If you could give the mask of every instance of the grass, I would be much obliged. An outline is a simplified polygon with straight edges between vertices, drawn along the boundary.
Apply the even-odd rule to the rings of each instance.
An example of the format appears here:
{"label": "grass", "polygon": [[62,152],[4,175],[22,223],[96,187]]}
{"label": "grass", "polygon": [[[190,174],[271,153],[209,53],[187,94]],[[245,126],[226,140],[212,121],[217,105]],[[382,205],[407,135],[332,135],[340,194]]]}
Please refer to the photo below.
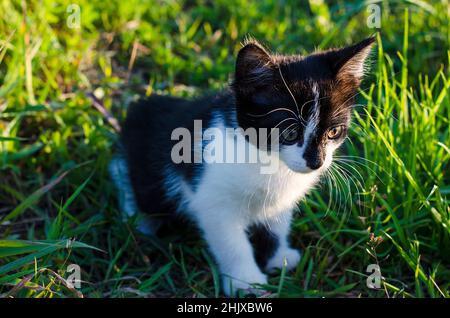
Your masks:
{"label": "grass", "polygon": [[[97,1],[5,1],[0,2],[0,293],[2,297],[215,297],[220,296],[218,272],[204,242],[192,227],[154,240],[136,233],[132,223],[122,223],[107,166],[116,137],[116,120],[122,119],[130,102],[140,95],[158,93],[190,97],[225,87],[233,70],[234,57],[245,35],[250,34],[277,50],[286,53],[305,53],[313,49],[348,44],[378,31],[366,26],[367,4],[378,3],[381,8],[381,28],[372,60],[371,72],[359,94],[350,137],[336,159],[336,164],[321,186],[301,202],[293,226],[292,241],[304,254],[295,272],[281,272],[270,277],[268,297],[450,297],[450,291],[450,94],[448,0],[434,1],[432,5],[424,1],[304,1],[213,1]],[[379,264],[383,278],[379,290],[366,288],[367,268],[369,264]],[[67,283],[71,273],[67,269],[68,264],[79,264],[81,271],[82,289],[75,289]],[[81,8],[80,28],[69,28],[67,7],[76,2]]]}

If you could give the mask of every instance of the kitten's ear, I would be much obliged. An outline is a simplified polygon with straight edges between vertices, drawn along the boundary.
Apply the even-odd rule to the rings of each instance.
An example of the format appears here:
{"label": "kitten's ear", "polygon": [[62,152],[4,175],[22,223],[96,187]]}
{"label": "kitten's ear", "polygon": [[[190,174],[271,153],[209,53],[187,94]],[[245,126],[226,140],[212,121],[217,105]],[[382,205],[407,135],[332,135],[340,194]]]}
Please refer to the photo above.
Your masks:
{"label": "kitten's ear", "polygon": [[234,88],[243,91],[250,91],[258,87],[264,86],[268,84],[272,81],[274,64],[271,56],[266,49],[255,40],[249,40],[244,43],[244,47],[239,51],[236,63]]}
{"label": "kitten's ear", "polygon": [[364,65],[367,58],[375,41],[375,37],[370,37],[354,45],[330,52],[333,58],[333,69],[336,75],[338,81],[347,81],[353,82],[355,81],[358,86],[361,80],[364,75]]}

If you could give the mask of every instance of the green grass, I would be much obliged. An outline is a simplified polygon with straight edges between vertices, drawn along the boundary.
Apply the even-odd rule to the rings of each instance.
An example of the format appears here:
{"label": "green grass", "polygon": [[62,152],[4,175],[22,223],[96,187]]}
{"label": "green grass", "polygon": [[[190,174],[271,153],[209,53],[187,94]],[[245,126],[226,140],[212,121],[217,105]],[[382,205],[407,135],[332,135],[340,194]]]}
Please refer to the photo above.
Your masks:
{"label": "green grass", "polygon": [[[127,1],[6,1],[0,3],[0,297],[149,297],[153,296],[208,297],[220,296],[218,272],[204,242],[192,228],[154,240],[135,232],[132,222],[122,223],[107,166],[115,139],[114,118],[121,121],[130,102],[140,95],[158,93],[190,97],[225,87],[233,70],[234,57],[243,38],[249,34],[261,40],[275,50],[286,53],[305,53],[318,48],[349,44],[378,31],[366,27],[367,5],[376,2],[382,7],[382,22],[371,70],[359,94],[350,139],[339,153],[335,167],[320,187],[301,203],[293,225],[292,242],[303,251],[303,258],[294,272],[282,272],[272,275],[267,289],[270,297],[358,297],[450,297],[450,94],[448,0],[434,1],[432,6],[424,1],[309,1],[242,1]],[[379,264],[383,278],[380,290],[366,288],[366,269],[369,264]],[[67,5],[77,2],[81,8],[81,29],[67,27]],[[69,263],[81,267],[82,288],[77,291],[67,285]],[[101,100],[95,103],[91,93]]]}

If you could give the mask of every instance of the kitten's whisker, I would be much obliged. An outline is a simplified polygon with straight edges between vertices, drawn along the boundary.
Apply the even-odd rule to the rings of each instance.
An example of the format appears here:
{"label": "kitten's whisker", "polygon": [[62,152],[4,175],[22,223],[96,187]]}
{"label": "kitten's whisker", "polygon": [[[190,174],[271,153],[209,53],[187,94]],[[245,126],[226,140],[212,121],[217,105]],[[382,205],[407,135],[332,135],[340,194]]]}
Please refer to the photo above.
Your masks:
{"label": "kitten's whisker", "polygon": [[327,209],[325,213],[325,218],[328,214],[330,210],[331,212],[331,203],[333,202],[332,197],[332,189],[331,178],[329,174],[330,174],[328,170],[326,170],[324,174],[328,188],[329,188],[329,201],[327,205]]}
{"label": "kitten's whisker", "polygon": [[[337,164],[344,164],[351,169],[356,172],[356,174],[362,179],[358,179],[358,177],[353,176],[353,174],[344,167],[342,165],[341,168],[345,171],[347,171],[348,175],[349,175],[351,180],[357,191],[356,193],[358,197],[358,201],[356,202],[362,202],[361,199],[361,192],[362,190],[364,193],[365,192],[364,185],[363,187],[364,181],[364,180],[362,176],[358,170],[353,166],[351,164],[338,161],[337,160]],[[360,191],[358,191],[358,185],[360,189]]]}
{"label": "kitten's whisker", "polygon": [[[345,191],[344,187],[346,186],[347,190],[347,195],[343,198],[345,198],[344,207],[348,205],[348,201],[350,201],[350,212],[351,210],[353,205],[352,204],[352,193],[350,183],[350,181],[354,182],[353,181],[349,175],[336,163],[333,168],[334,168],[335,172],[339,177],[339,183],[342,191]],[[345,210],[344,208],[344,212],[345,214]]]}
{"label": "kitten's whisker", "polygon": [[364,157],[356,156],[338,155],[339,156],[334,156],[334,158],[339,159],[345,159],[354,162],[362,164],[360,162],[355,159],[358,159],[363,160],[378,167],[378,168],[383,169],[383,167],[379,165],[375,162],[365,158]]}
{"label": "kitten's whisker", "polygon": [[[331,177],[331,172],[328,172],[328,176],[329,190],[330,201],[328,206],[327,209],[331,209],[332,207],[333,211],[334,211],[336,207],[336,202],[334,199],[333,182],[332,175]],[[332,204],[334,205],[331,205]]]}
{"label": "kitten's whisker", "polygon": [[347,200],[348,201],[350,202],[350,210],[352,210],[352,206],[353,204],[352,199],[352,195],[351,190],[349,177],[342,168],[337,164],[336,163],[335,167],[340,173],[343,182],[346,186],[348,191],[347,190],[347,195],[345,196],[346,200],[345,202],[345,206],[348,206]]}
{"label": "kitten's whisker", "polygon": [[[335,180],[331,169],[327,170],[329,176],[330,184],[330,196],[332,197],[334,195],[335,189],[333,186],[335,184]],[[337,203],[337,201],[334,201],[333,204],[333,211],[335,211]]]}
{"label": "kitten's whisker", "polygon": [[[360,185],[362,190],[364,190],[362,184],[363,182],[364,184],[364,179],[363,177],[356,167],[354,167],[349,163],[344,161],[338,160],[336,160],[336,164],[342,169],[348,173],[351,179],[356,181]],[[352,172],[348,171],[346,167],[350,168],[356,173],[356,177]],[[343,165],[345,166],[341,166],[341,164]]]}
{"label": "kitten's whisker", "polygon": [[279,65],[278,69],[279,73],[284,85],[288,91],[294,102],[298,113],[298,118],[306,124],[306,121],[303,119],[301,114],[296,100],[295,97],[287,84],[282,73],[281,68]]}
{"label": "kitten's whisker", "polygon": [[[359,186],[363,192],[364,190],[364,188],[361,183],[357,178],[353,176],[353,174],[344,167],[343,166],[339,166],[339,164],[337,161],[337,167],[338,165],[339,169],[342,169],[342,173],[345,174],[355,187],[357,191],[358,201],[361,202],[361,193],[359,190],[358,192]],[[362,179],[362,177],[358,170],[354,167],[349,164],[348,165],[347,163],[348,167],[352,168]]]}
{"label": "kitten's whisker", "polygon": [[289,133],[293,130],[299,127],[291,127],[297,124],[292,124],[290,125],[284,129],[280,135],[280,136],[284,134],[285,131],[289,129],[288,133]]}
{"label": "kitten's whisker", "polygon": [[380,108],[380,111],[375,114],[368,113],[366,109],[364,107],[368,105],[364,104],[357,104],[355,105],[357,106],[352,108],[362,107],[364,111],[365,112],[359,112],[355,110],[357,109],[353,110],[362,118],[366,118],[369,116],[375,117],[373,116],[376,115],[381,114],[379,115],[383,117],[383,119],[387,119],[391,118],[396,121],[398,122],[400,120],[392,114],[390,114],[387,116],[382,112],[384,111],[382,107],[382,106],[376,108]]}
{"label": "kitten's whisker", "polygon": [[[348,199],[350,202],[350,206],[347,215],[347,217],[346,221],[348,221],[349,217],[350,217],[353,210],[353,197],[351,184],[355,185],[356,190],[358,190],[358,188],[357,184],[354,179],[351,173],[347,171],[344,167],[340,166],[337,163],[337,167],[341,172],[341,173],[344,177],[345,178],[348,191]],[[359,191],[357,192],[358,198],[358,200],[360,200],[360,196]]]}
{"label": "kitten's whisker", "polygon": [[269,195],[270,191],[270,184],[272,177],[272,173],[269,177],[267,184],[265,197],[263,203],[263,217],[265,226],[270,232],[271,230],[270,222],[269,220],[266,209],[266,201]]}
{"label": "kitten's whisker", "polygon": [[[301,106],[300,111],[302,114],[303,112],[303,110],[304,106],[311,102],[314,102],[315,100],[316,99],[312,99],[307,101]],[[329,98],[329,96],[324,96],[317,99],[317,101],[319,101],[323,99]]]}
{"label": "kitten's whisker", "polygon": [[358,127],[362,130],[358,131],[358,133],[362,133],[367,140],[370,140],[371,138],[367,131],[365,131],[365,128],[360,125],[357,124],[359,123],[355,123],[353,121],[350,125],[350,126],[354,126],[355,124],[359,126]]}
{"label": "kitten's whisker", "polygon": [[354,147],[353,141],[351,140],[349,136],[347,136],[344,138],[344,142],[348,140],[353,147]]}
{"label": "kitten's whisker", "polygon": [[360,172],[348,162],[339,160],[340,159],[335,159],[336,163],[340,164],[344,164],[346,166],[350,168],[357,173],[357,177],[354,177],[358,182],[363,183],[364,183],[364,179]]}
{"label": "kitten's whisker", "polygon": [[[296,126],[298,125],[297,121],[296,123],[291,124],[280,133],[279,136],[280,138],[284,133],[284,132],[292,127],[291,131],[292,130],[296,128],[291,126]],[[268,137],[267,138],[266,142],[268,141],[271,135],[273,130],[270,131],[272,132],[270,132]],[[275,126],[274,128],[276,128]]]}
{"label": "kitten's whisker", "polygon": [[331,167],[330,165],[330,171],[333,177],[335,185],[336,185],[336,189],[338,197],[338,202],[339,204],[337,210],[336,209],[337,214],[339,214],[341,210],[342,199],[341,192],[342,188],[342,184],[339,172],[334,168],[336,167],[332,165]]}
{"label": "kitten's whisker", "polygon": [[[338,160],[343,161],[349,162],[350,163],[354,163],[366,168],[376,176],[382,184],[384,184],[383,180],[380,177],[376,171],[368,166],[368,164],[365,164],[354,160],[342,158],[338,158]],[[395,178],[384,169],[378,165],[374,164],[376,163],[371,162],[371,163],[376,165],[379,168],[391,178],[395,180]]]}

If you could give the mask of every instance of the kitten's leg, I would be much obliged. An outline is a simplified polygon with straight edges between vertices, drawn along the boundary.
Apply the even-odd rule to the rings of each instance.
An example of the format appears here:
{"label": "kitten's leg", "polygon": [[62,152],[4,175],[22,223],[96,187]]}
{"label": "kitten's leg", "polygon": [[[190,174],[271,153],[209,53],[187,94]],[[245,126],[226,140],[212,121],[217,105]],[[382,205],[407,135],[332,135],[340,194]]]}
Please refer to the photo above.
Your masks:
{"label": "kitten's leg", "polygon": [[224,292],[228,296],[232,295],[239,289],[249,290],[253,284],[263,284],[267,283],[266,275],[261,272],[254,259],[252,247],[248,239],[246,232],[246,226],[244,221],[229,213],[229,211],[223,211],[219,209],[204,211],[198,215],[198,222],[201,229],[203,230],[204,236],[219,266],[221,272]]}
{"label": "kitten's leg", "polygon": [[273,218],[269,220],[269,226],[270,230],[278,239],[278,245],[276,250],[272,257],[270,257],[264,269],[269,272],[276,268],[282,268],[284,265],[284,260],[286,260],[286,269],[289,270],[295,268],[300,259],[301,256],[299,251],[290,247],[289,241],[290,225],[292,217],[292,210],[281,215],[277,218]]}

